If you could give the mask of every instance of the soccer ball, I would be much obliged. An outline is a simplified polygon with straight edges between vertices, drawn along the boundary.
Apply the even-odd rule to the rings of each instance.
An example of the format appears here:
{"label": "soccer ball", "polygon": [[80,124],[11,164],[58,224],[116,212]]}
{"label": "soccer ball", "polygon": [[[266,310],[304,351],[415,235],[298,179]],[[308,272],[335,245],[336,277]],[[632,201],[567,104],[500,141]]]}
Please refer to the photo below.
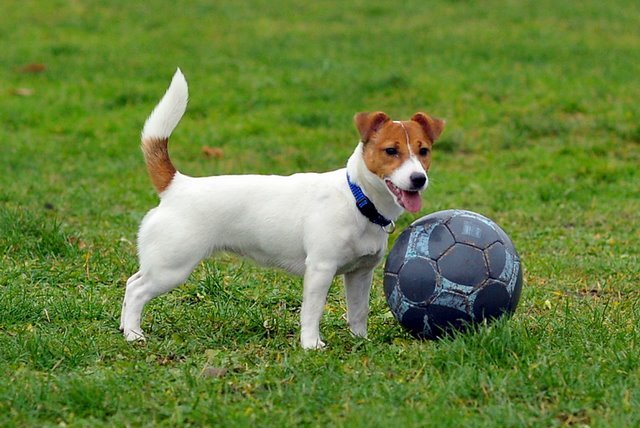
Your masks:
{"label": "soccer ball", "polygon": [[401,233],[390,252],[384,268],[384,292],[391,311],[400,324],[416,337],[426,339],[434,339],[456,330],[462,330],[473,324],[492,320],[504,315],[510,315],[515,311],[522,289],[522,272],[520,259],[511,240],[495,222],[477,213],[461,210],[448,210],[434,213],[421,218],[413,223]]}

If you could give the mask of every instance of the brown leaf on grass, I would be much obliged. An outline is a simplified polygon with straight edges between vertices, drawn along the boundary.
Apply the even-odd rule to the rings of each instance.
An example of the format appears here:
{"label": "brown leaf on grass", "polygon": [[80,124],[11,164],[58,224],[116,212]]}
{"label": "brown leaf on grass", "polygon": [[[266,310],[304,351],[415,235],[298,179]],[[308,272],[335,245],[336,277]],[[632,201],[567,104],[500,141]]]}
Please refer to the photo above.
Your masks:
{"label": "brown leaf on grass", "polygon": [[219,159],[223,157],[224,157],[224,151],[222,148],[216,147],[203,146],[202,149],[202,153],[208,158]]}
{"label": "brown leaf on grass", "polygon": [[26,97],[32,96],[34,94],[34,90],[30,88],[26,88],[23,87],[19,88],[15,88],[11,89],[10,93],[13,95],[17,96]]}
{"label": "brown leaf on grass", "polygon": [[70,236],[66,239],[70,244],[75,245],[78,249],[83,250],[87,248],[87,246],[86,242],[75,236]]}
{"label": "brown leaf on grass", "polygon": [[215,367],[211,366],[207,366],[202,370],[201,375],[204,377],[219,378],[223,377],[227,374],[228,370],[225,368]]}
{"label": "brown leaf on grass", "polygon": [[156,357],[156,361],[160,366],[172,365],[176,363],[184,362],[186,359],[186,357],[182,355],[177,355],[173,353],[169,353],[168,355],[157,355]]}
{"label": "brown leaf on grass", "polygon": [[45,71],[46,70],[46,66],[44,64],[40,63],[32,63],[24,66],[20,68],[20,72],[25,73],[41,73]]}

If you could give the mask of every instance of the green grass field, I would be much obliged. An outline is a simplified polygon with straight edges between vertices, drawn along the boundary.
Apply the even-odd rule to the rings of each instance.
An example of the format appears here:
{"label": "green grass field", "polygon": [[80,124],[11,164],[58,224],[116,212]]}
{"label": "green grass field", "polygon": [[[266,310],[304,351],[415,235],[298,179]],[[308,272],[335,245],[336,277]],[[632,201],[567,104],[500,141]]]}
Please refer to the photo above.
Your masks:
{"label": "green grass field", "polygon": [[[397,5],[380,1],[276,1],[224,2],[30,1],[4,0],[0,10],[0,355],[0,426],[454,426],[640,426],[640,185],[640,4],[636,1],[408,1]],[[477,211],[495,220],[511,235],[524,261],[526,285],[515,317],[478,331],[435,342],[418,342],[402,331],[387,309],[382,290],[382,270],[377,270],[372,295],[369,341],[351,338],[342,318],[345,308],[341,280],[332,287],[322,327],[329,348],[321,352],[304,352],[298,345],[298,315],[301,297],[301,280],[226,255],[204,263],[181,288],[150,303],[144,315],[147,344],[126,344],[117,328],[125,280],[137,268],[135,238],[142,215],[157,203],[139,148],[139,134],[145,119],[166,88],[177,65],[182,68],[191,86],[191,103],[170,144],[173,160],[182,172],[192,175],[256,172],[281,174],[342,168],[358,140],[351,118],[357,111],[384,110],[395,118],[407,118],[419,109],[447,119],[447,130],[436,145],[423,214],[453,207]],[[204,146],[222,149],[223,158],[206,158]],[[392,239],[416,217],[404,214]]]}

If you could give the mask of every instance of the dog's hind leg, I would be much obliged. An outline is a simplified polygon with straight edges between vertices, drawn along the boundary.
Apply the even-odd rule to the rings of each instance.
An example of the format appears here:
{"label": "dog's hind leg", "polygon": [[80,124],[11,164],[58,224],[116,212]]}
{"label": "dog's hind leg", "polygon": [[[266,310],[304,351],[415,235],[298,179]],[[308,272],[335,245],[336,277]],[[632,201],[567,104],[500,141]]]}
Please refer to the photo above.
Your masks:
{"label": "dog's hind leg", "polygon": [[184,282],[202,259],[211,253],[211,240],[208,231],[203,231],[197,228],[195,223],[189,221],[189,212],[174,208],[163,209],[159,207],[150,211],[143,220],[138,235],[138,251],[140,263],[140,270],[128,280],[122,307],[121,325],[125,338],[129,341],[145,339],[140,326],[142,313],[145,304],[155,297],[173,290]]}
{"label": "dog's hind leg", "polygon": [[[124,332],[124,317],[126,304],[126,299],[123,299],[121,313],[119,330]],[[128,288],[130,284],[140,278],[142,272],[138,271],[130,277],[127,281],[126,284],[127,288]]]}
{"label": "dog's hind leg", "polygon": [[188,277],[200,260],[200,257],[196,260],[192,260],[179,266],[156,267],[145,270],[143,266],[140,271],[132,276],[127,283],[122,309],[121,322],[121,329],[127,341],[144,340],[144,335],[140,325],[144,306],[153,298],[168,292],[182,284]]}

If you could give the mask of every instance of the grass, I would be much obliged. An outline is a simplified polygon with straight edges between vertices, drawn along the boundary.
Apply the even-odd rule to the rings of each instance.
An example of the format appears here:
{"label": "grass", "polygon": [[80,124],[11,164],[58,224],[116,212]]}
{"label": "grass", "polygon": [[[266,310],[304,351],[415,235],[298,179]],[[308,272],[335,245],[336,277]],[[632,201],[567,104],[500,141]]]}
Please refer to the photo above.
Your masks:
{"label": "grass", "polygon": [[[189,2],[83,2],[6,0],[0,18],[0,149],[0,426],[110,426],[114,425],[307,426],[637,426],[640,422],[640,281],[639,176],[640,152],[639,5],[632,1],[530,2],[504,1],[365,2]],[[140,127],[179,65],[191,83],[192,97],[188,111],[171,144],[172,156],[181,171],[193,175],[254,172],[274,173],[341,168],[355,145],[354,112],[381,109],[400,119],[422,109],[449,121],[443,139],[438,142],[423,213],[455,207],[473,210],[493,218],[509,232],[524,259],[526,283],[518,310],[512,319],[438,342],[418,342],[408,337],[392,319],[383,298],[380,270],[375,275],[369,341],[350,338],[341,316],[345,310],[340,281],[333,285],[322,327],[330,348],[322,352],[303,352],[297,344],[300,280],[226,256],[204,263],[182,288],[149,304],[143,323],[150,337],[145,345],[127,345],[117,330],[124,281],[136,269],[135,232],[141,218],[158,200],[147,178],[138,146]],[[224,157],[212,160],[202,155],[203,145],[222,149]],[[393,239],[413,218],[405,214]]]}

